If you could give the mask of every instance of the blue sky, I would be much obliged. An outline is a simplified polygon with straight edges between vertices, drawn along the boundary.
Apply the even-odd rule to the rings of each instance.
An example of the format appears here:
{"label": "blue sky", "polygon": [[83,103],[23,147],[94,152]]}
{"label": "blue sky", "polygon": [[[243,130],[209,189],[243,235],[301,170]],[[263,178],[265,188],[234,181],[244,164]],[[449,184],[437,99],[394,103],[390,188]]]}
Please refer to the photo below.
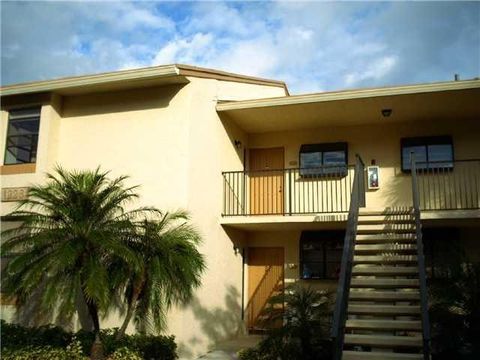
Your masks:
{"label": "blue sky", "polygon": [[172,63],[177,62],[287,81],[292,94],[340,89],[452,80],[456,72],[464,79],[480,76],[480,2],[238,2],[145,2],[22,2],[1,2],[1,84],[5,84]]}

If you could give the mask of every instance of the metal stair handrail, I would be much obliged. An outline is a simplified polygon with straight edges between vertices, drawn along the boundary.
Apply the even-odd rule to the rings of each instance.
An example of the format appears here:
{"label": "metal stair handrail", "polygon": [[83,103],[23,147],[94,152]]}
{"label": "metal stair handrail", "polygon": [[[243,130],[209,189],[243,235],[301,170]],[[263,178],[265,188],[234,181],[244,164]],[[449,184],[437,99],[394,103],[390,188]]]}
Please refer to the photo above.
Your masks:
{"label": "metal stair handrail", "polygon": [[417,174],[417,170],[414,152],[412,152],[410,157],[412,181],[412,195],[414,215],[416,227],[416,236],[417,254],[419,274],[420,301],[422,329],[423,347],[423,352],[424,360],[430,360],[430,326],[428,310],[426,275],[422,235],[422,229],[420,213],[420,201]]}
{"label": "metal stair handrail", "polygon": [[342,356],[344,341],[348,302],[353,262],[353,257],[358,220],[359,208],[365,206],[365,166],[360,156],[357,153],[356,159],[354,176],[345,237],[342,257],[341,268],[337,290],[336,301],[331,334],[333,345],[333,360],[340,360]]}

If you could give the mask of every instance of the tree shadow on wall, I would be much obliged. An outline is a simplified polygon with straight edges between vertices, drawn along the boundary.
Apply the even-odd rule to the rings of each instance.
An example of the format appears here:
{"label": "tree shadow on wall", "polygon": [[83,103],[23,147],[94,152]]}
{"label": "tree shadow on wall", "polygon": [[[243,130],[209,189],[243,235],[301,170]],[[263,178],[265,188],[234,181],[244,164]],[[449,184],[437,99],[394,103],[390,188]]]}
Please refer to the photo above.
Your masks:
{"label": "tree shadow on wall", "polygon": [[[193,313],[196,320],[200,323],[202,335],[207,338],[208,343],[207,346],[209,350],[213,348],[218,343],[235,337],[244,333],[243,321],[242,320],[241,295],[235,287],[230,285],[226,289],[226,293],[223,306],[212,307],[202,301],[196,297],[189,305]],[[191,348],[205,340],[193,336],[187,343],[179,343],[178,347],[180,358],[192,358],[193,354]]]}
{"label": "tree shadow on wall", "polygon": [[[79,328],[88,331],[93,330],[93,324],[90,318],[86,304],[79,291],[76,303],[75,315],[73,317],[63,316],[54,308],[46,310],[42,305],[41,300],[41,295],[44,290],[44,285],[41,284],[28,301],[22,304],[18,304],[12,321],[23,326],[32,327],[51,325],[59,326],[69,331],[75,331]],[[122,319],[126,311],[126,307],[121,298],[117,293],[112,300],[113,304],[109,311],[101,315],[101,320],[104,321],[113,313]]]}

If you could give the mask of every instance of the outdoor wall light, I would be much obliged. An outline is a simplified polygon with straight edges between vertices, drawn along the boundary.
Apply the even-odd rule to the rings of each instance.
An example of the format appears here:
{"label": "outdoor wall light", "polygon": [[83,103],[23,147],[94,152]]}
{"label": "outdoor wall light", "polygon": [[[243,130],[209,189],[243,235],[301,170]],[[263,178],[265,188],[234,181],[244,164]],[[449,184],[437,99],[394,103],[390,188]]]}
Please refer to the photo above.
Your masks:
{"label": "outdoor wall light", "polygon": [[240,149],[242,145],[242,142],[239,140],[234,140],[234,144],[237,149]]}
{"label": "outdoor wall light", "polygon": [[237,246],[235,245],[233,246],[234,254],[237,255],[239,254],[241,249]]}
{"label": "outdoor wall light", "polygon": [[382,109],[381,112],[384,118],[385,117],[389,117],[392,113],[392,109],[385,108],[387,109]]}

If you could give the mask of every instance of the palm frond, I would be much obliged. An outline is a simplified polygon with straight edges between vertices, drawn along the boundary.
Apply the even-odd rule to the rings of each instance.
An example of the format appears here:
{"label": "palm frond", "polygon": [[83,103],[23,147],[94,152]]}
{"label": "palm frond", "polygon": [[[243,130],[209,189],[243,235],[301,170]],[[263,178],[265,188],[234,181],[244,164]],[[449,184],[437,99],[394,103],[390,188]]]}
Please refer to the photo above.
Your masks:
{"label": "palm frond", "polygon": [[[125,186],[128,177],[121,176],[109,181],[109,173],[98,168],[92,171],[67,170],[61,167],[56,167],[55,171],[47,175],[46,183],[30,187],[27,198],[19,202],[15,210],[7,216],[13,220],[21,221],[21,226],[3,231],[1,236],[4,240],[1,246],[2,255],[11,257],[2,274],[2,290],[21,299],[25,299],[41,289],[41,306],[45,312],[55,312],[64,317],[71,318],[76,300],[80,295],[95,305],[100,311],[105,312],[111,307],[111,299],[122,283],[117,273],[110,273],[112,264],[117,264],[117,269],[131,268],[139,272],[142,268],[141,260],[133,249],[131,240],[136,238],[137,226],[133,220],[138,217],[155,211],[146,208],[125,210],[127,204],[138,198],[137,186]],[[128,278],[127,272],[123,272],[123,285]]]}

